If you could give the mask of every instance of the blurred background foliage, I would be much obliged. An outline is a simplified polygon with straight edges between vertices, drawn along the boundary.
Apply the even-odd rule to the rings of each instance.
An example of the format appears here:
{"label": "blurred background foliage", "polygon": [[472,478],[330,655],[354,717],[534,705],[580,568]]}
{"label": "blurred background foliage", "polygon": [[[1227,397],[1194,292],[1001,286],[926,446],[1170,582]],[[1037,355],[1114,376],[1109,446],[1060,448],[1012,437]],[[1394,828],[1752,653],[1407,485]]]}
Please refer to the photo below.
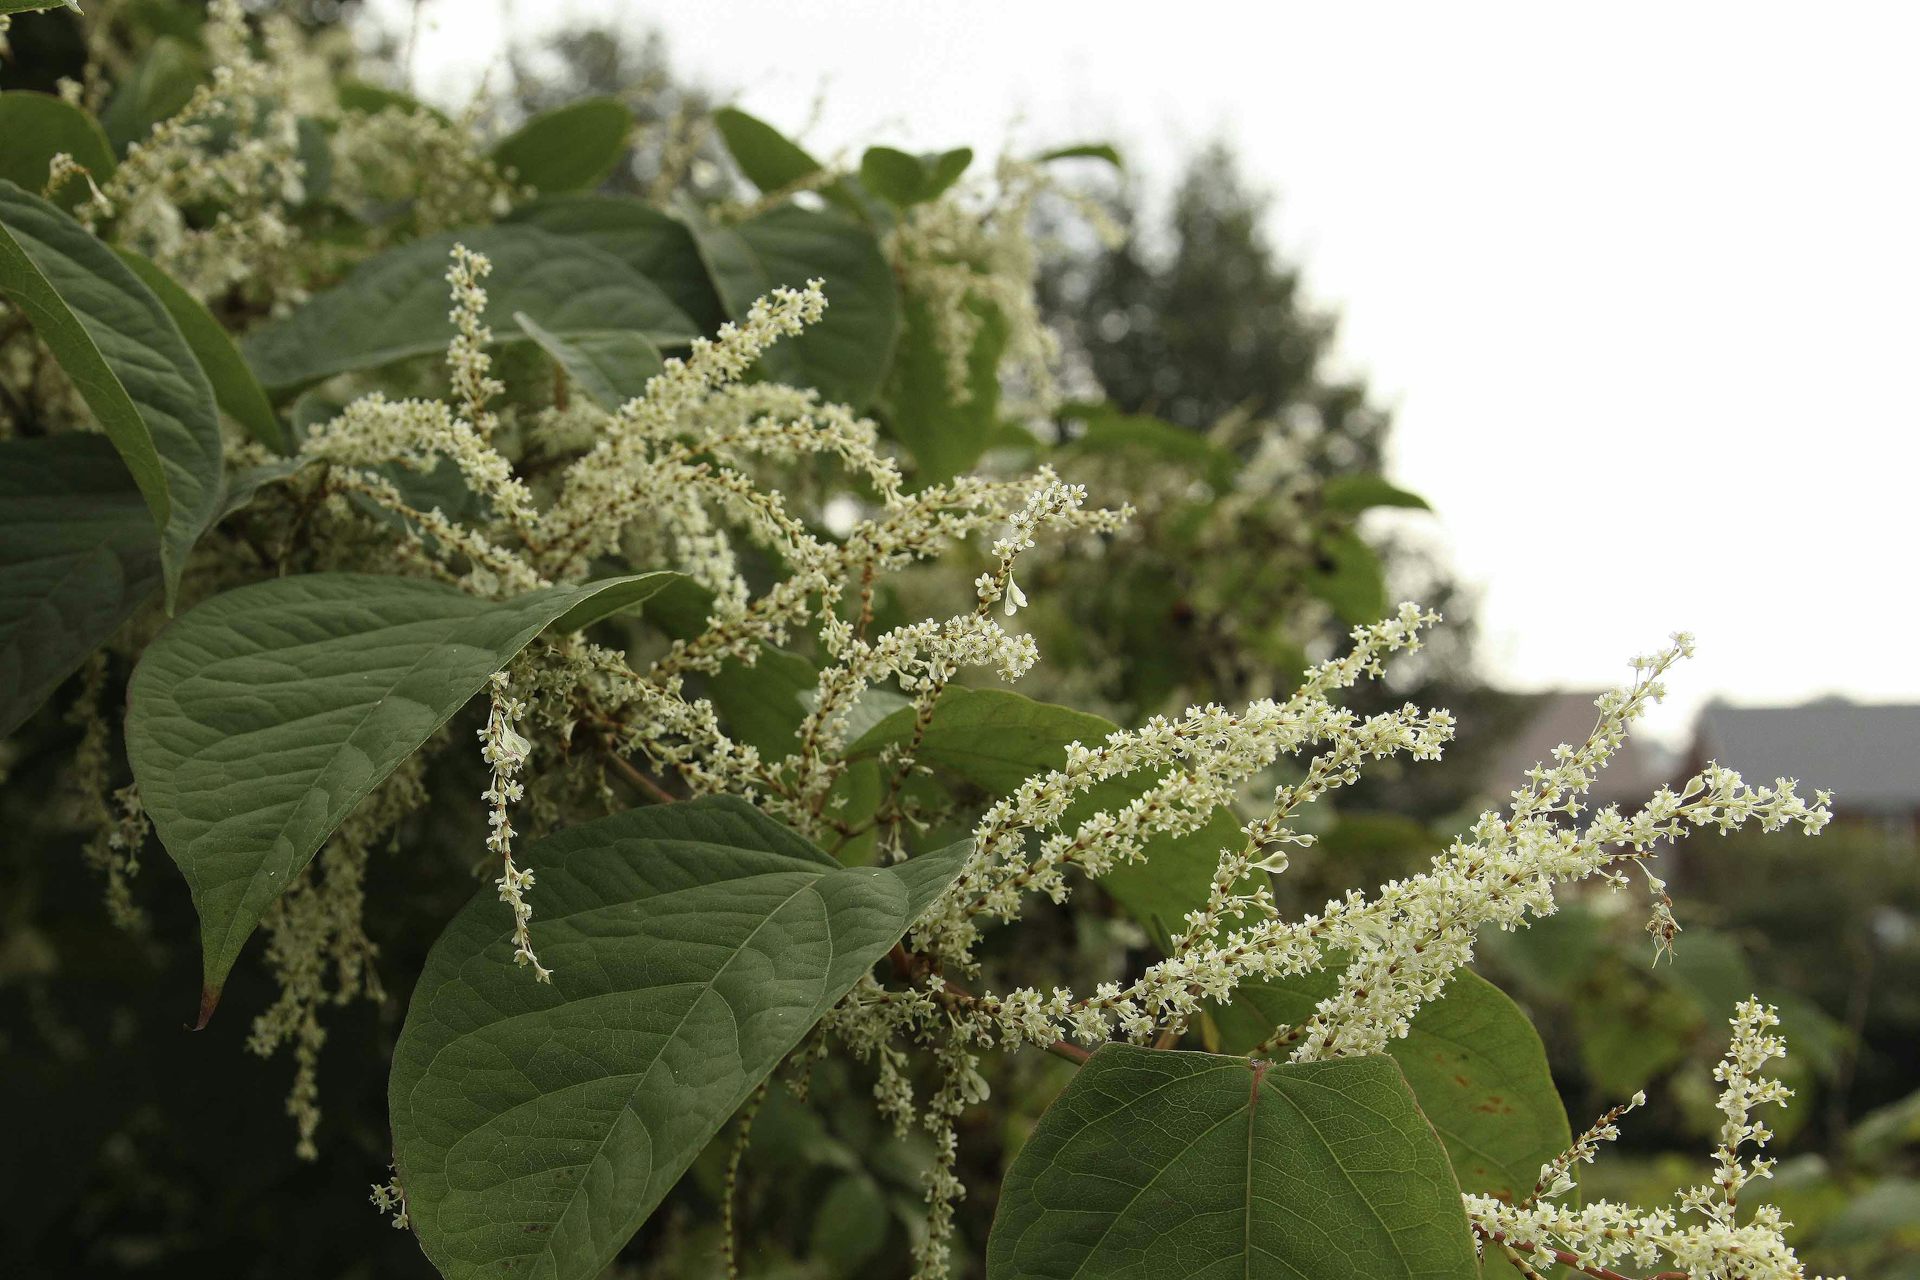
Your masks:
{"label": "blurred background foliage", "polygon": [[[1044,447],[1065,472],[1142,509],[1135,533],[1098,564],[1063,556],[1035,566],[1033,626],[1047,655],[1030,692],[1129,721],[1185,705],[1284,693],[1287,676],[1393,600],[1416,597],[1446,612],[1450,626],[1377,697],[1453,707],[1465,730],[1443,766],[1385,771],[1356,789],[1279,887],[1295,907],[1425,864],[1456,820],[1518,781],[1491,776],[1491,760],[1537,710],[1537,700],[1487,687],[1473,666],[1473,597],[1422,547],[1374,526],[1370,510],[1425,505],[1379,481],[1393,419],[1362,379],[1333,370],[1335,319],[1303,296],[1299,272],[1267,240],[1268,200],[1245,184],[1224,146],[1198,151],[1164,199],[1123,176],[1085,190],[1130,235],[1110,246],[1086,234],[1066,209],[1043,203],[1042,309],[1061,339],[1061,379],[1071,397],[1047,442],[1010,428],[993,447],[1021,459]],[[385,1176],[385,1070],[406,992],[335,1011],[325,1069],[326,1128],[317,1162],[291,1159],[282,1070],[247,1055],[242,1017],[184,1035],[198,978],[191,904],[173,876],[141,878],[146,933],[105,929],[61,770],[79,731],[49,711],[4,745],[0,869],[0,1094],[8,1100],[7,1155],[0,1163],[9,1275],[415,1277],[428,1270],[413,1242],[338,1190]],[[1636,1089],[1652,1099],[1586,1182],[1591,1194],[1665,1189],[1698,1178],[1715,1117],[1709,1076],[1733,1001],[1755,990],[1781,1006],[1797,1100],[1785,1114],[1776,1189],[1810,1265],[1865,1280],[1920,1278],[1920,886],[1912,831],[1859,823],[1827,835],[1816,852],[1785,837],[1694,848],[1670,876],[1684,932],[1671,962],[1651,966],[1637,916],[1595,895],[1526,933],[1485,940],[1483,972],[1523,1003],[1543,1033],[1575,1127]],[[786,1239],[750,1228],[755,1276],[827,1277],[895,1274],[906,1251],[928,1151],[877,1128],[854,1075],[834,1064],[802,1101],[775,1091],[754,1132],[742,1210],[747,1223],[809,1223]],[[582,25],[513,55],[476,109],[502,129],[585,96],[615,97],[642,127],[604,189],[706,202],[747,192],[710,117],[725,93],[682,80],[658,35]],[[95,55],[113,83],[101,115],[120,146],[180,104],[204,72],[197,6],[178,0],[103,1],[93,28],[62,12],[16,23],[0,78],[7,89],[51,92]],[[994,1092],[1009,1104],[970,1116],[973,1197],[963,1204],[961,1256],[980,1256],[998,1173],[1071,1068],[1032,1054],[1000,1066]],[[716,1144],[616,1268],[624,1276],[712,1275],[724,1142]],[[369,926],[395,979],[418,972],[431,938],[416,922],[451,915],[470,887],[423,860],[385,859]],[[1016,970],[1102,975],[1131,964],[1143,939],[1122,919],[1061,913],[1054,954],[997,957]],[[464,780],[402,826],[393,846],[478,826]],[[400,95],[407,31],[369,35],[357,74],[368,95]],[[272,998],[266,977],[243,965],[225,1000],[248,1009]],[[303,19],[323,38],[353,16],[349,3],[307,0]]]}

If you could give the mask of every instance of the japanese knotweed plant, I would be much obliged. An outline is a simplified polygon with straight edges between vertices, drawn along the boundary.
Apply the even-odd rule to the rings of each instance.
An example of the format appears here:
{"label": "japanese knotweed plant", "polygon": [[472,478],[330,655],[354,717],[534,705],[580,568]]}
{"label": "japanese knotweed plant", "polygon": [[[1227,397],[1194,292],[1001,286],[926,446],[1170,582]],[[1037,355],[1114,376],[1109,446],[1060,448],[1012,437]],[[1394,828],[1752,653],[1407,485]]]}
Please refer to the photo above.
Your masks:
{"label": "japanese knotweed plant", "polygon": [[[754,194],[707,207],[591,195],[630,141],[623,107],[595,100],[534,119],[497,142],[394,94],[344,93],[291,26],[217,1],[204,30],[212,71],[168,114],[116,149],[74,100],[7,93],[9,180],[0,181],[0,672],[0,733],[78,725],[73,765],[111,918],[136,929],[149,829],[186,879],[201,925],[203,1027],[255,932],[280,995],[254,1018],[255,1049],[293,1048],[296,1149],[323,1142],[319,1064],[332,1005],[412,987],[390,1074],[393,1171],[372,1192],[446,1276],[597,1276],[711,1147],[722,1153],[719,1250],[736,1273],[760,1224],[736,1210],[755,1115],[773,1088],[799,1093],[830,1056],[857,1064],[886,1123],[931,1139],[913,1255],[916,1275],[1466,1277],[1489,1273],[1799,1278],[1780,1213],[1742,1194],[1766,1174],[1774,1015],[1756,999],[1735,1010],[1711,1180],[1659,1208],[1577,1198],[1576,1177],[1628,1108],[1573,1137],[1527,1017],[1469,967],[1482,930],[1525,928],[1568,890],[1646,888],[1656,948],[1678,932],[1654,859],[1698,828],[1820,831],[1829,799],[1713,766],[1629,811],[1584,800],[1691,641],[1680,635],[1598,703],[1596,722],[1415,873],[1292,915],[1273,892],[1317,805],[1386,758],[1437,759],[1455,728],[1443,709],[1357,714],[1341,698],[1415,649],[1438,618],[1411,603],[1353,628],[1344,649],[1236,709],[1205,703],[1128,728],[1005,689],[1040,662],[1021,566],[1037,548],[1097,567],[1126,554],[1127,494],[1097,506],[1047,455],[1124,454],[1143,431],[1053,432],[1050,342],[1033,303],[1031,213],[1055,162],[1111,153],[1074,147],[966,182],[972,154],[869,150],[857,166],[823,165],[759,120],[726,110],[714,122]],[[1270,499],[1289,547],[1351,532],[1354,509],[1411,499],[1377,480],[1310,502],[1283,443],[1204,453],[1213,546]],[[968,1113],[1004,1104],[1008,1059],[1037,1052],[1077,1067],[1006,1169],[984,1251],[955,1256]],[[363,911],[395,833],[483,882],[415,973],[385,973]],[[1033,970],[1048,931],[1119,914],[1142,946],[1089,985]],[[411,823],[450,785],[472,823]],[[124,700],[125,783],[106,709]]]}

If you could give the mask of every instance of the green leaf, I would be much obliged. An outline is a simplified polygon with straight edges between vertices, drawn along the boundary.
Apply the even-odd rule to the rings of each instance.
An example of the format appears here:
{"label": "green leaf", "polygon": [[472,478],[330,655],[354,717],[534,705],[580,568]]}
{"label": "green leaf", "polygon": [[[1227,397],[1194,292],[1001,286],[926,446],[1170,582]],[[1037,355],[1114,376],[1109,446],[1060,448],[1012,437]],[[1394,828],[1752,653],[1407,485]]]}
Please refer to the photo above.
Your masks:
{"label": "green leaf", "polygon": [[636,612],[663,590],[685,579],[684,575],[670,571],[655,571],[643,574],[602,580],[588,584],[585,595],[574,605],[550,624],[549,630],[565,633],[575,632],[595,623],[624,614]]}
{"label": "green leaf", "polygon": [[[734,107],[717,109],[711,116],[738,168],[762,193],[773,194],[788,190],[820,173],[824,166],[808,152],[763,121]],[[872,223],[885,216],[882,208],[852,180],[843,177],[824,182],[817,190],[822,197],[863,222]]]}
{"label": "green leaf", "polygon": [[765,647],[751,666],[733,660],[709,678],[705,690],[734,738],[754,746],[768,760],[780,760],[797,750],[797,731],[806,714],[808,697],[816,691],[819,673],[814,664],[796,653]]}
{"label": "green leaf", "polygon": [[[55,153],[65,152],[87,168],[96,183],[104,183],[116,167],[114,153],[98,123],[85,111],[53,95],[26,91],[0,92],[0,180],[11,181],[30,193],[42,193],[48,180],[51,160]],[[54,202],[69,210],[89,193],[85,179],[71,179],[54,197]]]}
{"label": "green leaf", "polygon": [[822,166],[816,159],[769,124],[747,113],[731,107],[724,107],[713,112],[712,119],[735,162],[745,177],[764,193],[780,191],[819,172]]}
{"label": "green leaf", "polygon": [[250,505],[263,489],[289,479],[308,467],[322,465],[322,460],[316,457],[293,456],[276,458],[260,465],[236,469],[230,476],[220,517],[222,520]]}
{"label": "green leaf", "polygon": [[86,433],[0,442],[0,739],[10,734],[160,586],[159,546],[153,520],[142,496],[106,438]]}
{"label": "green leaf", "polygon": [[389,1093],[395,1160],[412,1223],[428,1256],[450,1280],[507,1274],[581,1280],[597,1277],[731,1115],[846,991],[885,954],[962,865],[965,845],[884,868],[843,868],[792,832],[733,797],[635,809],[561,831],[527,849],[525,860],[534,873],[532,943],[554,976],[543,986],[511,962],[510,919],[491,888],[481,889],[435,943],[420,978],[395,1054]]}
{"label": "green leaf", "polygon": [[[1550,1074],[1544,1047],[1525,1012],[1493,984],[1469,971],[1459,973],[1439,1000],[1426,1004],[1413,1019],[1409,1035],[1389,1046],[1421,1108],[1444,1142],[1460,1185],[1466,1190],[1516,1201],[1530,1194],[1543,1163],[1566,1150],[1572,1141],[1564,1106]],[[1335,993],[1339,978],[1330,965],[1330,971],[1239,985],[1230,1004],[1211,1013],[1223,1051],[1249,1052],[1279,1028],[1296,1026],[1312,1016],[1319,1001]]]}
{"label": "green leaf", "polygon": [[[400,359],[444,351],[453,334],[446,277],[451,247],[458,242],[489,258],[494,269],[485,281],[490,315],[503,319],[521,311],[555,334],[614,329],[641,332],[657,343],[680,343],[696,335],[694,323],[656,286],[615,256],[577,238],[557,236],[533,226],[510,224],[461,230],[418,240],[362,263],[338,285],[317,295],[290,316],[255,329],[243,342],[243,350],[262,383],[279,395],[341,372],[378,367]],[[496,324],[496,338],[510,341],[517,336],[509,327]]]}
{"label": "green leaf", "polygon": [[183,109],[208,71],[202,53],[192,45],[174,36],[163,36],[153,42],[131,72],[123,78],[101,114],[101,126],[116,151],[123,154],[131,143],[145,139],[156,124]]}
{"label": "green leaf", "polygon": [[449,120],[444,113],[404,92],[348,76],[335,82],[339,105],[343,110],[366,114],[376,114],[389,108],[409,113],[423,111],[443,121]]}
{"label": "green leaf", "polygon": [[928,170],[928,178],[921,195],[922,201],[936,198],[952,187],[966,171],[973,159],[972,148],[962,147],[923,158]]}
{"label": "green leaf", "polygon": [[516,208],[504,222],[531,225],[553,234],[580,239],[624,261],[633,271],[653,282],[692,319],[700,333],[713,333],[726,317],[690,231],[684,223],[636,198],[582,194],[546,197]]}
{"label": "green leaf", "polygon": [[301,178],[301,197],[298,207],[312,209],[327,203],[333,191],[334,164],[329,126],[312,117],[302,116],[296,120],[296,153],[303,170]]}
{"label": "green leaf", "polygon": [[868,148],[863,155],[860,167],[861,181],[869,190],[903,208],[921,200],[920,192],[929,176],[919,157],[891,147],[878,146]]}
{"label": "green leaf", "polygon": [[519,181],[544,194],[591,189],[605,179],[624,154],[635,120],[627,107],[614,97],[598,97],[580,100],[535,116],[497,145],[491,158]]}
{"label": "green leaf", "polygon": [[0,0],[0,14],[9,14],[42,11],[60,7],[64,7],[76,13],[82,12],[76,0]]}
{"label": "green leaf", "polygon": [[201,923],[205,982],[201,1021],[210,1015],[228,971],[266,909],[286,890],[342,818],[538,634],[560,620],[593,619],[577,611],[606,591],[624,608],[675,576],[661,573],[539,591],[502,604],[480,599],[435,582],[384,576],[328,573],[279,578],[218,595],[185,614],[147,648],[130,682],[127,749],[148,815],[191,889]]}
{"label": "green leaf", "polygon": [[821,279],[829,304],[825,317],[798,336],[782,339],[764,354],[759,365],[771,380],[818,389],[825,398],[860,408],[871,402],[886,376],[901,327],[901,306],[893,272],[872,233],[835,213],[808,211],[789,203],[728,227],[714,224],[689,210],[690,227],[729,318],[743,320],[754,301],[778,286],[803,287],[811,277]]}
{"label": "green leaf", "polygon": [[548,331],[523,312],[515,312],[514,319],[521,329],[553,359],[588,398],[607,409],[613,409],[642,394],[648,381],[663,368],[660,350],[642,334],[628,331],[585,331],[562,336]]}
{"label": "green leaf", "polygon": [[1334,477],[1326,482],[1322,491],[1322,506],[1329,511],[1356,513],[1376,507],[1390,507],[1431,510],[1429,504],[1420,496],[1392,485],[1381,476],[1368,474],[1348,474]]}
{"label": "green leaf", "polygon": [[1232,453],[1207,438],[1204,434],[1177,426],[1150,415],[1125,413],[1109,403],[1077,403],[1060,406],[1059,416],[1083,423],[1082,434],[1063,447],[1062,452],[1105,455],[1127,453],[1158,463],[1170,462],[1190,470],[1219,492],[1230,488],[1241,463]]}
{"label": "green leaf", "polygon": [[974,154],[969,147],[920,156],[884,146],[869,148],[863,155],[860,172],[862,184],[870,191],[902,208],[935,199],[954,184],[970,165]]}
{"label": "green leaf", "polygon": [[53,205],[0,180],[0,289],[24,312],[112,440],[145,497],[161,533],[161,561],[169,610],[192,544],[219,513],[222,495],[222,442],[213,392],[192,351],[163,305],[110,248]]}
{"label": "green leaf", "polygon": [[1479,1269],[1471,1233],[1448,1159],[1392,1060],[1382,1056],[1285,1065],[1111,1043],[1099,1049],[1047,1111],[1006,1175],[988,1247],[987,1280],[1056,1280],[1068,1276],[1120,1280],[1173,1276],[1226,1280],[1397,1280],[1477,1280]]}
{"label": "green leaf", "polygon": [[1319,562],[1307,576],[1305,584],[1309,592],[1329,605],[1343,623],[1361,625],[1376,621],[1386,614],[1388,607],[1383,570],[1378,558],[1366,542],[1350,531],[1324,533],[1318,544]]}
{"label": "green leaf", "polygon": [[884,1245],[890,1224],[885,1200],[875,1180],[863,1172],[853,1172],[838,1178],[820,1199],[814,1216],[808,1256],[825,1264],[830,1276],[856,1275]]}
{"label": "green leaf", "polygon": [[254,440],[279,453],[286,453],[288,447],[282,427],[269,399],[226,331],[202,304],[150,260],[130,250],[117,249],[118,254],[164,306],[194,354],[209,381],[218,407],[243,426]]}
{"label": "green leaf", "polygon": [[1084,158],[1099,159],[1118,169],[1124,168],[1123,159],[1116,147],[1107,143],[1090,143],[1061,147],[1042,153],[1037,159],[1043,163],[1069,159]]}
{"label": "green leaf", "polygon": [[967,357],[967,396],[956,400],[949,370],[927,300],[908,292],[902,301],[905,325],[899,350],[889,375],[884,401],[887,429],[912,453],[916,484],[940,483],[971,469],[988,446],[999,423],[1000,388],[998,370],[1007,339],[1007,327],[999,311],[988,304],[971,303],[982,324]]}
{"label": "green leaf", "polygon": [[1897,1100],[1867,1113],[1855,1123],[1848,1137],[1848,1148],[1856,1160],[1878,1161],[1895,1153],[1903,1146],[1920,1145],[1920,1089]]}
{"label": "green leaf", "polygon": [[[920,762],[945,770],[997,797],[1012,793],[1026,778],[1063,766],[1069,742],[1099,743],[1117,727],[1102,717],[1035,700],[1007,690],[950,687],[937,703],[918,755]],[[1239,823],[1229,808],[1216,810],[1199,830],[1182,836],[1160,834],[1147,843],[1145,861],[1116,867],[1098,882],[1130,915],[1162,932],[1179,925],[1186,912],[1203,905],[1222,850],[1244,842]],[[1149,772],[1111,779],[1096,786],[1069,808],[1061,824],[1067,830],[1097,812],[1122,808],[1159,781],[1159,774]],[[874,756],[885,746],[910,740],[914,714],[908,708],[890,715],[848,747],[848,758]]]}

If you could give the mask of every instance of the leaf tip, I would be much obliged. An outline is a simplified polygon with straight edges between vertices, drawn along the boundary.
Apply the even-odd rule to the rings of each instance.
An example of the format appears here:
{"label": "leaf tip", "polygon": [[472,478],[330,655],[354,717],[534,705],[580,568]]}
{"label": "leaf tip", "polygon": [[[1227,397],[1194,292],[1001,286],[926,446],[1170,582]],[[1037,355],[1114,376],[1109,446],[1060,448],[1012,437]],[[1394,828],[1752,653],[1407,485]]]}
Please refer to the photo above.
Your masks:
{"label": "leaf tip", "polygon": [[223,986],[210,984],[202,987],[197,1019],[192,1028],[195,1032],[204,1030],[212,1017],[222,995]]}

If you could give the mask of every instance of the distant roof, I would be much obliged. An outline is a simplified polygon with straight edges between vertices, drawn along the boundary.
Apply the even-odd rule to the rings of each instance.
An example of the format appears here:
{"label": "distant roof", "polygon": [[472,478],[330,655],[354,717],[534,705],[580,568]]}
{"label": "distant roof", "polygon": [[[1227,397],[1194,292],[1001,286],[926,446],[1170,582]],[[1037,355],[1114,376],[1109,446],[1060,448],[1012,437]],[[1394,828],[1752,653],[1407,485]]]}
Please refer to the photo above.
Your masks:
{"label": "distant roof", "polygon": [[1814,787],[1833,791],[1837,808],[1860,810],[1911,810],[1920,806],[1920,704],[1860,704],[1831,698],[1793,707],[1738,707],[1715,701],[1702,711],[1697,731],[1697,753],[1739,771],[1750,783],[1765,784],[1780,776],[1799,779],[1809,794]]}
{"label": "distant roof", "polygon": [[[1551,764],[1553,748],[1562,744],[1577,746],[1585,741],[1599,719],[1596,703],[1602,691],[1551,691],[1537,695],[1534,713],[1492,764],[1485,786],[1490,794],[1501,798],[1525,784],[1525,772],[1537,764]],[[1588,792],[1587,804],[1617,804],[1627,811],[1637,810],[1659,786],[1672,780],[1671,762],[1666,755],[1643,738],[1630,737]]]}

